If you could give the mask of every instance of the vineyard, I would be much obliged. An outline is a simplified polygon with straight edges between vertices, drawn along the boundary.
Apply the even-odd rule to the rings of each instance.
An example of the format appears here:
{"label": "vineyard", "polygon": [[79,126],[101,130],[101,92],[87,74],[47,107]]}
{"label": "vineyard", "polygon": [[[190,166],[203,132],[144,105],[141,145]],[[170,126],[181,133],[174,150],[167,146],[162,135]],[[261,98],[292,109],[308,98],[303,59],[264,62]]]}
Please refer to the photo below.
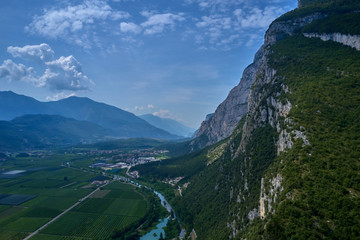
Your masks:
{"label": "vineyard", "polygon": [[[120,229],[125,226],[131,223],[138,218],[135,217],[125,216],[108,215],[88,213],[70,212],[48,227],[38,235],[39,237],[43,234],[50,235],[73,236],[78,237],[83,237],[95,239],[105,239],[111,237],[112,232],[116,229]],[[36,235],[33,239],[37,239]]]}
{"label": "vineyard", "polygon": [[[45,224],[94,190],[96,186],[90,184],[92,179],[100,176],[97,174],[59,166],[68,158],[64,156],[53,156],[39,160],[35,158],[17,158],[7,164],[3,165],[5,172],[15,172],[10,177],[3,173],[0,177],[0,201],[0,225],[0,239],[22,239]],[[108,185],[85,200],[34,236],[30,239],[109,239],[114,231],[123,229],[136,222],[144,216],[148,207],[148,203],[145,197],[132,186],[117,182]],[[21,170],[18,175],[16,170]]]}
{"label": "vineyard", "polygon": [[147,203],[143,196],[135,191],[131,186],[115,182],[106,187],[106,190],[100,190],[107,193],[106,194],[98,193],[80,204],[58,220],[39,233],[34,239],[42,239],[42,234],[52,238],[53,235],[60,236],[86,237],[92,239],[109,239],[114,231],[124,228],[144,216],[147,207]]}

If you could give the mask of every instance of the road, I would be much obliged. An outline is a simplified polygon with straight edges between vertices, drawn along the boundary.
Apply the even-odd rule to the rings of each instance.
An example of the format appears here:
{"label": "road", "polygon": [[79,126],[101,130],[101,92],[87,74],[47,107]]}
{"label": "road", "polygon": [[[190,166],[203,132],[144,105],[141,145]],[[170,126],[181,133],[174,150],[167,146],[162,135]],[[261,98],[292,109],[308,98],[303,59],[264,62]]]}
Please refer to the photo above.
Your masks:
{"label": "road", "polygon": [[46,227],[71,210],[78,205],[83,201],[90,197],[93,194],[101,188],[112,182],[113,181],[111,181],[107,183],[101,186],[100,186],[96,189],[86,196],[77,201],[76,203],[67,209],[65,210],[60,214],[45,224],[35,231],[25,238],[23,239],[25,240],[29,239],[39,232],[40,231]]}

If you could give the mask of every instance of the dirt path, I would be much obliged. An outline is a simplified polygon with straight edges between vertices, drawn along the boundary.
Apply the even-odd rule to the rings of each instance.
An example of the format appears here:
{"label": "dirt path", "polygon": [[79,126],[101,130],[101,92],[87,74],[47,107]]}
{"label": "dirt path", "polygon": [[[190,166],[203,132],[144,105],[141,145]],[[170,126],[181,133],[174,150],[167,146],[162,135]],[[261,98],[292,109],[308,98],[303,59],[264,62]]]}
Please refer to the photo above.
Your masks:
{"label": "dirt path", "polygon": [[100,188],[104,187],[113,181],[110,181],[104,185],[100,186],[96,189],[86,196],[80,199],[74,204],[57,216],[42,226],[25,238],[24,239],[24,240],[28,240],[40,231],[46,227],[71,210],[82,202],[88,198],[93,194],[99,190],[100,190]]}

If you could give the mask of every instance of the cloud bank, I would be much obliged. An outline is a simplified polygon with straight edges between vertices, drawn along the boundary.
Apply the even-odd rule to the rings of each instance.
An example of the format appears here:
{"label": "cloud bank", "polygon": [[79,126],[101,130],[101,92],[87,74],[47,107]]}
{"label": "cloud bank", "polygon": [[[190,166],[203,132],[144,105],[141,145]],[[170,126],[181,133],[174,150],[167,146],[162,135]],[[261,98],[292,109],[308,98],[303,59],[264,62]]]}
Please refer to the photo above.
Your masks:
{"label": "cloud bank", "polygon": [[47,95],[46,100],[51,101],[56,101],[67,98],[74,96],[76,96],[76,94],[74,93],[66,94],[63,92],[59,92],[61,93],[58,93],[53,96],[48,96]]}
{"label": "cloud bank", "polygon": [[18,57],[23,59],[32,60],[43,62],[52,61],[54,58],[54,52],[50,47],[48,44],[43,43],[39,45],[27,45],[23,47],[14,47],[12,46],[8,47],[7,51],[14,57]]}
{"label": "cloud bank", "polygon": [[163,32],[167,29],[173,30],[175,27],[177,22],[181,22],[185,20],[182,13],[175,14],[173,13],[165,13],[161,14],[147,11],[144,11],[140,14],[148,19],[147,20],[139,24],[132,22],[120,22],[120,29],[122,33],[127,33],[138,34],[142,32],[145,35],[152,35],[159,34]]}
{"label": "cloud bank", "polygon": [[15,47],[11,46],[6,50],[14,57],[20,58],[24,60],[31,60],[42,64],[45,68],[44,74],[42,76],[38,76],[33,67],[27,67],[24,65],[15,63],[10,59],[4,61],[0,68],[0,78],[5,78],[11,81],[21,81],[30,83],[37,87],[46,87],[55,92],[66,90],[72,91],[85,90],[89,89],[88,85],[93,82],[83,73],[81,64],[71,55],[66,57],[62,56],[58,59],[54,59],[54,52],[48,44],[43,43],[39,45],[27,45],[23,47]]}
{"label": "cloud bank", "polygon": [[47,68],[44,74],[40,79],[47,84],[48,87],[52,90],[70,90],[74,91],[81,90],[87,90],[88,86],[83,83],[89,82],[88,77],[83,73],[81,65],[71,54],[70,56],[66,57],[61,56],[59,59],[49,62],[45,62]]}
{"label": "cloud bank", "polygon": [[160,110],[153,113],[151,114],[153,115],[161,118],[165,118],[175,120],[179,122],[183,122],[183,120],[170,112],[169,110],[160,109]]}
{"label": "cloud bank", "polygon": [[126,33],[130,33],[139,34],[142,30],[141,26],[138,25],[132,22],[126,23],[128,22],[121,22],[120,24],[120,28],[121,32]]}
{"label": "cloud bank", "polygon": [[[34,16],[31,23],[26,26],[25,30],[30,33],[51,39],[61,39],[73,44],[89,49],[95,46],[104,49],[117,43],[128,44],[142,42],[141,37],[162,35],[166,31],[177,31],[182,39],[192,37],[195,43],[202,49],[217,49],[228,50],[239,45],[249,45],[258,40],[262,40],[264,32],[271,22],[283,13],[292,9],[284,4],[285,0],[185,0],[172,4],[164,8],[164,3],[155,3],[151,1],[144,1],[142,9],[148,9],[148,4],[152,10],[139,10],[132,6],[139,6],[139,1],[133,0],[83,0],[76,4],[71,4],[71,1],[64,1],[62,6],[57,5],[49,9],[45,9],[42,14]],[[182,12],[178,12],[176,6],[181,7]],[[130,10],[124,12],[122,9]]]}
{"label": "cloud bank", "polygon": [[84,0],[81,4],[68,6],[61,8],[44,9],[43,15],[34,16],[32,22],[24,29],[28,32],[53,39],[57,38],[61,38],[70,42],[74,42],[78,45],[82,46],[86,48],[90,48],[94,40],[92,40],[93,33],[92,29],[96,28],[96,25],[105,21],[109,20],[113,21],[130,17],[130,14],[124,11],[119,11],[112,9],[106,0]]}
{"label": "cloud bank", "polygon": [[195,23],[198,33],[195,37],[198,44],[214,48],[228,50],[235,46],[242,44],[249,46],[257,39],[262,40],[264,32],[268,27],[272,21],[282,14],[291,9],[288,7],[280,7],[276,6],[271,2],[267,5],[257,6],[255,1],[252,6],[248,1],[238,0],[230,0],[226,1],[214,0],[187,0],[187,4],[198,4],[203,14]]}
{"label": "cloud bank", "polygon": [[12,61],[12,60],[9,59],[4,61],[2,65],[0,65],[0,78],[6,78],[10,81],[20,81],[31,82],[38,86],[42,85],[37,81],[36,76],[35,78],[36,73],[33,68],[29,67],[29,68],[22,64],[17,64]]}
{"label": "cloud bank", "polygon": [[180,22],[185,20],[182,13],[176,14],[171,13],[159,14],[154,14],[147,12],[142,12],[142,15],[148,18],[146,21],[141,24],[141,26],[145,28],[144,34],[148,34],[150,35],[163,32],[165,28],[170,28],[170,29],[174,28],[176,22]]}

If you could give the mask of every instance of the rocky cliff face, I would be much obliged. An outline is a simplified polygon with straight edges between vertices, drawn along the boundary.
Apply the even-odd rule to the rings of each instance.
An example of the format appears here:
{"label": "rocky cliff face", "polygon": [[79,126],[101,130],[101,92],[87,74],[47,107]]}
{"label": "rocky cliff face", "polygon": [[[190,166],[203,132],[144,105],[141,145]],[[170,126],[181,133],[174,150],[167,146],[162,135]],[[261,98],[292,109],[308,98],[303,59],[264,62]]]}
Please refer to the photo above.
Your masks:
{"label": "rocky cliff face", "polygon": [[[341,238],[341,214],[347,212],[334,207],[323,207],[325,203],[332,206],[337,204],[345,186],[339,186],[331,176],[336,176],[342,179],[348,178],[342,175],[343,158],[337,158],[337,149],[345,151],[339,138],[341,131],[346,131],[347,144],[356,145],[349,137],[353,122],[345,122],[340,112],[347,116],[358,107],[353,100],[346,99],[344,107],[340,103],[340,99],[331,100],[339,91],[345,94],[346,98],[359,96],[354,89],[359,67],[351,67],[357,57],[356,51],[337,44],[306,38],[301,34],[303,27],[321,18],[327,18],[326,10],[319,12],[304,11],[299,14],[295,13],[289,17],[276,20],[267,31],[264,44],[256,55],[253,63],[246,69],[239,85],[232,90],[227,98],[218,108],[212,118],[203,124],[198,136],[205,136],[212,143],[231,136],[221,144],[222,154],[217,154],[215,159],[208,164],[207,169],[192,179],[183,195],[183,205],[187,207],[190,213],[194,213],[194,228],[200,239],[223,239],[227,238],[246,239],[278,239]],[[241,112],[234,106],[248,101],[246,112]],[[357,205],[351,200],[353,195],[349,194],[342,200]],[[344,228],[351,227],[352,217]],[[230,125],[234,130],[229,132],[225,127]],[[356,208],[348,207],[352,213],[357,212]],[[336,142],[336,150],[329,142]],[[245,93],[246,88],[248,92],[248,96],[239,96]],[[311,1],[299,1],[301,5]],[[351,171],[351,163],[345,171]],[[349,40],[340,40],[343,44]],[[239,116],[244,116],[239,123]]]}
{"label": "rocky cliff face", "polygon": [[[227,225],[231,230],[230,238],[235,238],[237,234],[256,218],[264,219],[274,211],[273,206],[277,200],[277,196],[283,191],[282,182],[283,178],[281,174],[274,172],[270,174],[266,174],[260,171],[257,179],[252,172],[260,170],[249,166],[258,165],[259,157],[254,154],[257,148],[254,139],[259,137],[257,131],[268,131],[269,139],[261,144],[260,148],[267,149],[272,149],[273,145],[275,150],[270,150],[266,154],[277,156],[291,148],[297,139],[301,139],[304,145],[310,145],[309,141],[304,133],[292,128],[293,120],[288,115],[293,106],[291,102],[282,96],[290,92],[289,88],[285,84],[281,83],[281,77],[278,76],[277,70],[269,66],[269,57],[272,53],[271,46],[285,37],[294,35],[298,29],[325,15],[315,13],[304,17],[291,20],[274,22],[269,28],[265,36],[265,42],[257,54],[256,60],[253,65],[253,82],[248,97],[248,109],[246,118],[241,130],[237,133],[235,132],[228,142],[230,149],[232,162],[238,161],[241,166],[240,176],[240,182],[245,183],[243,186],[232,186],[231,191],[232,195],[236,195],[237,202],[237,206],[234,211],[229,211],[229,216],[235,216]],[[256,196],[258,196],[258,203],[256,207],[240,207],[240,205],[246,205]],[[249,194],[249,182],[253,182],[252,187],[257,186],[258,188],[253,194]],[[239,213],[239,209],[246,213],[247,219]],[[271,165],[269,161],[263,161],[263,166]],[[236,146],[236,138],[241,139]]]}
{"label": "rocky cliff face", "polygon": [[257,54],[255,58],[254,63],[250,65],[245,69],[239,85],[232,89],[227,97],[225,101],[220,104],[213,115],[209,118],[203,122],[198,132],[197,137],[204,137],[208,140],[204,144],[200,144],[200,148],[211,145],[224,139],[229,137],[242,117],[247,113],[248,97],[250,90],[250,88],[255,79],[255,74],[259,64],[259,60],[262,56],[262,49]]}
{"label": "rocky cliff face", "polygon": [[321,33],[323,34],[317,33],[306,33],[302,34],[306,37],[313,38],[318,38],[324,41],[332,41],[340,43],[344,45],[349,46],[356,49],[356,50],[360,50],[360,35],[353,35],[338,33]]}
{"label": "rocky cliff face", "polygon": [[[238,85],[232,89],[226,99],[220,104],[211,118],[204,121],[201,126],[197,134],[197,138],[191,143],[199,145],[197,147],[202,148],[211,145],[224,139],[230,136],[243,116],[248,112],[248,107],[252,108],[253,103],[249,103],[249,96],[251,87],[257,78],[262,74],[266,74],[267,69],[266,66],[268,51],[269,47],[284,37],[293,35],[296,30],[304,26],[317,19],[324,17],[324,14],[319,13],[315,13],[307,16],[286,21],[275,22],[271,25],[266,34],[264,44],[258,51],[255,56],[253,63],[251,64],[244,70],[243,75]],[[204,140],[200,141],[199,142],[199,138]]]}
{"label": "rocky cliff face", "polygon": [[[290,124],[293,120],[286,118],[293,106],[289,100],[281,98],[282,93],[289,93],[287,85],[279,83],[276,69],[269,66],[269,57],[272,53],[271,48],[275,43],[287,36],[292,36],[300,28],[324,16],[318,13],[313,13],[307,16],[290,20],[273,22],[266,33],[264,44],[255,55],[254,62],[246,68],[239,84],[230,93],[224,102],[220,104],[213,116],[203,123],[196,138],[193,143],[203,143],[202,147],[212,144],[228,137],[228,141],[221,145],[223,149],[218,161],[213,161],[209,167],[209,172],[216,171],[217,179],[206,183],[212,187],[201,190],[213,192],[214,198],[218,198],[220,188],[230,198],[228,203],[224,203],[226,221],[226,226],[230,233],[229,238],[236,238],[241,230],[254,220],[259,218],[263,219],[273,211],[272,207],[278,195],[283,189],[281,184],[283,178],[279,172],[265,176],[264,170],[276,156],[292,147],[295,138],[304,138],[305,143],[309,144],[304,134],[296,133],[290,128],[284,128],[285,124]],[[199,226],[195,226],[195,230],[201,234],[206,226]],[[196,183],[189,186],[190,192],[197,187]],[[209,141],[199,142],[201,137]],[[260,136],[262,131],[266,132],[264,136]],[[218,235],[220,240],[224,236]],[[214,183],[213,187],[210,182]],[[252,201],[257,198],[256,202]]]}

